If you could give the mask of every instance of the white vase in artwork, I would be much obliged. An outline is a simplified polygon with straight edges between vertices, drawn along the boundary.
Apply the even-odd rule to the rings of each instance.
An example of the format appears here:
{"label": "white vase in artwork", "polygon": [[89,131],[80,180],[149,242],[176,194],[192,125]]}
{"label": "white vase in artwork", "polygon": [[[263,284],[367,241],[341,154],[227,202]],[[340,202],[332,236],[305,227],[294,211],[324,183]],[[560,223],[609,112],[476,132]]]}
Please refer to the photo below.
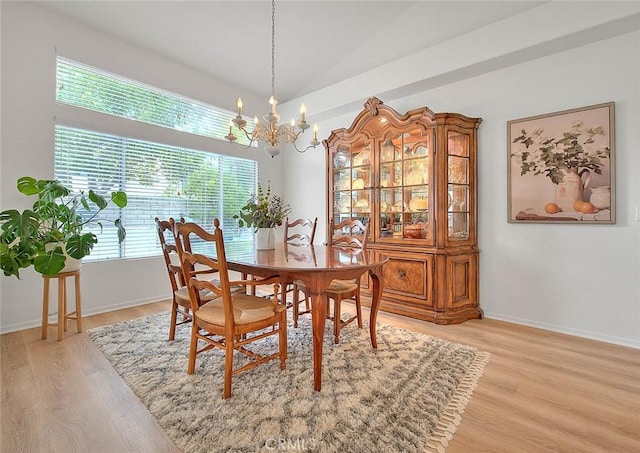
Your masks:
{"label": "white vase in artwork", "polygon": [[[590,172],[588,169],[584,169],[579,173],[573,169],[569,170],[561,169],[563,176],[561,181],[556,185],[555,192],[555,202],[564,212],[575,211],[574,207],[575,201],[583,201],[583,193],[585,188],[588,184],[590,179]],[[586,175],[583,182],[582,175]]]}
{"label": "white vase in artwork", "polygon": [[275,228],[258,228],[255,235],[255,242],[257,250],[270,250],[275,248]]}
{"label": "white vase in artwork", "polygon": [[592,193],[590,199],[591,204],[597,209],[601,210],[610,208],[611,202],[611,195],[610,186],[598,186],[591,189]]}

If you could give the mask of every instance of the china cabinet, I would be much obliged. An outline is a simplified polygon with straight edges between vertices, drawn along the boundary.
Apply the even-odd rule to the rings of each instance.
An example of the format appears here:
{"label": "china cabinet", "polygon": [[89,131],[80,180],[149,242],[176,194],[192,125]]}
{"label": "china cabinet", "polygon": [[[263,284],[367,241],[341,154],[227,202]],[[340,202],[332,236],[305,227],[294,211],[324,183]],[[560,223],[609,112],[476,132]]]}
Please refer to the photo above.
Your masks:
{"label": "china cabinet", "polygon": [[[482,119],[452,113],[435,113],[425,107],[412,110],[402,115],[373,96],[366,103],[349,128],[334,130],[324,142],[327,153],[328,208],[329,232],[332,225],[348,218],[358,218],[369,225],[368,248],[382,250],[390,259],[384,270],[384,291],[381,309],[441,324],[459,323],[483,315],[478,302],[477,191],[477,129]],[[365,276],[362,281],[363,293],[367,293],[370,285]]]}

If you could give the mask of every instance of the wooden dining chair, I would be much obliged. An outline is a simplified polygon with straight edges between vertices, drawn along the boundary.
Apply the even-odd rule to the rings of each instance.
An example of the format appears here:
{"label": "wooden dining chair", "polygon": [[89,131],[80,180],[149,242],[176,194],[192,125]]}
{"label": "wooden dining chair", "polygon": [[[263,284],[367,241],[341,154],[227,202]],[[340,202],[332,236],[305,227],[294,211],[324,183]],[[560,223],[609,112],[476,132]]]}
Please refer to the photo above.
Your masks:
{"label": "wooden dining chair", "polygon": [[[183,218],[176,220],[172,218],[168,220],[161,220],[156,217],[155,219],[159,240],[163,254],[172,291],[172,301],[169,334],[169,340],[174,340],[175,336],[176,326],[189,322],[193,319],[190,312],[191,308],[191,304],[188,290],[180,261],[180,257],[174,234],[175,224],[179,222],[185,223]],[[209,291],[203,291],[201,295],[202,299],[207,301],[215,299],[217,296]],[[242,291],[242,288],[234,288],[234,291]],[[178,320],[178,315],[181,315],[181,321]],[[167,241],[167,237],[171,239],[171,243]],[[214,283],[219,281],[214,278]]]}
{"label": "wooden dining chair", "polygon": [[[328,304],[327,309],[327,317],[333,321],[334,329],[334,343],[339,344],[340,329],[356,320],[359,328],[363,328],[360,292],[360,279],[343,280],[337,279],[332,281],[326,291]],[[343,247],[355,250],[363,250],[366,246],[368,235],[368,228],[369,224],[365,225],[358,219],[348,219],[333,226],[330,241],[333,246]],[[297,298],[297,291],[301,291],[305,295],[305,299],[309,299],[310,295],[308,288],[302,282],[296,281],[295,285],[294,298],[294,326],[297,326],[297,317],[305,312],[298,312],[295,307],[299,305]],[[341,319],[341,302],[348,299],[354,299],[357,314],[345,320]],[[333,315],[330,314],[330,303],[333,299]]]}
{"label": "wooden dining chair", "polygon": [[[279,359],[281,369],[285,369],[287,354],[286,309],[284,304],[279,303],[276,296],[269,300],[241,292],[232,292],[232,287],[244,288],[249,285],[260,285],[273,284],[274,294],[278,294],[280,280],[278,276],[250,280],[230,281],[222,231],[219,227],[219,219],[214,219],[214,230],[211,234],[195,223],[176,223],[174,232],[189,290],[193,320],[187,374],[195,373],[196,355],[214,348],[222,349],[225,354],[223,399],[231,396],[232,376],[251,369],[270,360]],[[279,335],[278,350],[268,355],[262,355],[250,350],[246,345],[273,335]],[[193,239],[206,243],[207,255],[190,252],[190,244]],[[250,359],[246,364],[234,369],[234,350],[244,354]],[[205,271],[218,272],[219,284],[202,278]],[[201,298],[203,291],[214,293],[218,298],[208,302]],[[205,346],[199,349],[198,345],[199,341],[205,342]]]}
{"label": "wooden dining chair", "polygon": [[[286,219],[284,225],[284,244],[301,245],[301,246],[312,245],[314,240],[317,226],[317,217],[313,219],[307,218],[299,218],[294,220]],[[296,292],[295,286],[295,282],[282,285],[281,292],[281,300],[285,301],[287,308],[292,307],[294,315],[294,327],[297,327],[298,314],[310,313],[310,305],[309,298],[305,296],[301,301],[298,294],[293,293]],[[302,312],[298,312],[300,302],[305,302],[305,310]],[[292,302],[288,302],[288,294],[293,294]]]}
{"label": "wooden dining chair", "polygon": [[[172,291],[171,317],[169,331],[169,340],[174,340],[175,334],[176,326],[185,323],[189,322],[193,319],[190,312],[191,304],[190,299],[182,271],[177,249],[175,243],[171,243],[167,242],[167,236],[173,241],[173,219],[167,220],[161,220],[156,217],[155,221],[160,244],[162,251]],[[181,321],[178,322],[178,314],[182,315]]]}

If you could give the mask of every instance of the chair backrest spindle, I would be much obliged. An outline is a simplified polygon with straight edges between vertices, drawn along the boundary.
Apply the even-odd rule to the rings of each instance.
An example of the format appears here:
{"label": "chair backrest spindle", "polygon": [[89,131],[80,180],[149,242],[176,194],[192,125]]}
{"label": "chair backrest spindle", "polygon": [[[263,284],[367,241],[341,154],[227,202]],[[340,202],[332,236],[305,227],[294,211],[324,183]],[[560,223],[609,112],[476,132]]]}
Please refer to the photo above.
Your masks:
{"label": "chair backrest spindle", "polygon": [[317,225],[317,217],[313,220],[309,218],[305,219],[301,218],[291,221],[287,218],[285,222],[284,237],[284,243],[313,244]]}
{"label": "chair backrest spindle", "polygon": [[[217,274],[217,281],[208,282],[213,286],[217,287],[221,292],[230,291],[229,279],[222,231],[219,227],[219,219],[214,219],[214,233],[208,232],[198,224],[190,222],[173,222],[172,230],[174,235],[177,251],[179,256],[184,277],[184,281],[188,284],[193,277],[204,273],[209,274]],[[192,239],[198,238],[198,241],[204,242],[212,244],[214,248],[212,255],[214,255],[215,259],[199,254],[193,252],[192,247]],[[208,260],[206,264],[199,262],[193,258],[195,256],[199,256]],[[196,299],[199,305],[207,301],[201,301],[199,295]],[[204,269],[199,269],[196,264],[203,264]],[[189,260],[184,259],[188,256],[192,257]],[[193,306],[194,298],[191,298]],[[195,311],[197,307],[192,307]]]}
{"label": "chair backrest spindle", "polygon": [[359,219],[348,219],[332,226],[332,230],[331,245],[335,245],[343,247],[360,248],[364,249],[366,246],[368,238],[368,232],[369,222],[366,226]]}

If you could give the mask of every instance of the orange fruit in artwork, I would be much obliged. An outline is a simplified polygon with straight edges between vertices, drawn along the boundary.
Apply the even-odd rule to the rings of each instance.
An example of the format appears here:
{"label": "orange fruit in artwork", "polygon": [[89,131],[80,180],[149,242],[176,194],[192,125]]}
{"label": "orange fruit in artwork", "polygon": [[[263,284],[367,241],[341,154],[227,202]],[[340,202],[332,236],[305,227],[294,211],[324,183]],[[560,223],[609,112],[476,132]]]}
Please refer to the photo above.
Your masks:
{"label": "orange fruit in artwork", "polygon": [[595,206],[592,203],[584,201],[582,205],[582,209],[581,212],[587,214],[594,213],[596,210]]}
{"label": "orange fruit in artwork", "polygon": [[594,205],[587,201],[583,201],[579,200],[574,203],[574,208],[576,211],[588,214],[596,212],[596,209]]}
{"label": "orange fruit in artwork", "polygon": [[553,214],[560,212],[562,210],[561,209],[556,203],[550,202],[551,203],[547,203],[544,208],[546,213]]}
{"label": "orange fruit in artwork", "polygon": [[583,206],[585,202],[581,200],[577,200],[574,204],[573,206],[574,210],[578,212],[582,212],[583,210]]}

